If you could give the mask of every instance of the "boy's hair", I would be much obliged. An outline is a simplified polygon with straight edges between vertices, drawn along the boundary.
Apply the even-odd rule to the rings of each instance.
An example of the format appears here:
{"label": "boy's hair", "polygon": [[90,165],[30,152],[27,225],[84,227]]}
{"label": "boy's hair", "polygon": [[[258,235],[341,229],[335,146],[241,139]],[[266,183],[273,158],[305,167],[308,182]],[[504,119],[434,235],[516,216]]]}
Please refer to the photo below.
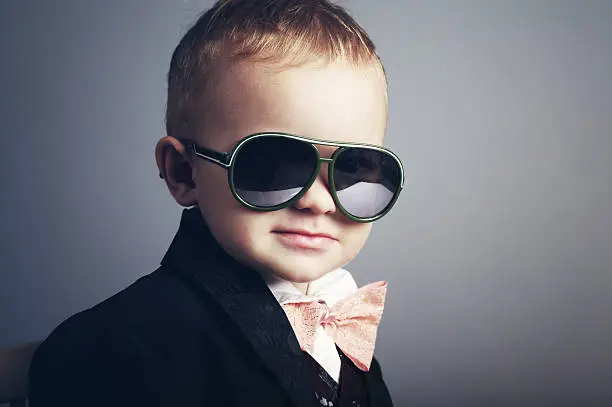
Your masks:
{"label": "boy's hair", "polygon": [[367,34],[343,8],[326,0],[219,0],[197,20],[180,41],[172,56],[168,78],[168,94],[166,116],[166,130],[168,135],[191,139],[203,131],[205,111],[211,101],[206,98],[214,88],[215,76],[215,66],[246,60],[279,64],[284,67],[297,66],[315,60],[331,61],[342,60],[358,65],[374,62],[379,66],[384,77],[384,70],[371,40]]}

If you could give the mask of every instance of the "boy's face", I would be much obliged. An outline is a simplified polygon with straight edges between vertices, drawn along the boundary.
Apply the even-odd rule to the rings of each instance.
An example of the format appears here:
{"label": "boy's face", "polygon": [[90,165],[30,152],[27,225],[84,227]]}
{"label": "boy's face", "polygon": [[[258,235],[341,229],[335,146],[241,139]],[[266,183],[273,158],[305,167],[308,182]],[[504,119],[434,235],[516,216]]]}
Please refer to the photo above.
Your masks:
{"label": "boy's face", "polygon": [[[268,131],[281,132],[332,141],[357,142],[381,145],[386,127],[386,82],[380,69],[373,64],[357,68],[347,63],[314,64],[283,70],[270,68],[258,63],[244,62],[233,66],[219,76],[211,109],[204,113],[206,132],[195,140],[201,145],[222,152],[229,152],[238,141],[249,134]],[[351,221],[336,208],[327,184],[327,164],[322,162],[319,178],[299,201],[291,207],[273,212],[258,212],[245,208],[233,196],[228,185],[227,170],[206,160],[194,159],[192,177],[195,187],[190,193],[219,244],[234,257],[262,272],[269,272],[295,283],[309,282],[352,260],[363,247],[370,232],[372,225]],[[330,157],[335,147],[317,146],[322,157]],[[297,231],[329,235],[329,238],[308,238]]]}

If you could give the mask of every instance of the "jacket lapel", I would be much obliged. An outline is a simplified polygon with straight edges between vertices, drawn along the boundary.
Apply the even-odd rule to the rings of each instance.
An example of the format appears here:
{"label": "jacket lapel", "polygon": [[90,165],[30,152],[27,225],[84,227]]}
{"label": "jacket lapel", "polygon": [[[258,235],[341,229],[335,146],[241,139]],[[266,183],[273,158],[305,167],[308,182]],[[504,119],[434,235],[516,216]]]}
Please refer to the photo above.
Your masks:
{"label": "jacket lapel", "polygon": [[236,261],[221,248],[210,232],[202,217],[198,208],[194,207],[183,211],[179,229],[161,264],[179,272],[189,279],[197,289],[204,289],[206,294],[216,300],[227,314],[237,325],[241,332],[264,362],[275,375],[296,406],[307,406],[318,405],[312,389],[314,388],[309,377],[303,374],[306,368],[303,354],[296,337],[284,312],[258,273]]}

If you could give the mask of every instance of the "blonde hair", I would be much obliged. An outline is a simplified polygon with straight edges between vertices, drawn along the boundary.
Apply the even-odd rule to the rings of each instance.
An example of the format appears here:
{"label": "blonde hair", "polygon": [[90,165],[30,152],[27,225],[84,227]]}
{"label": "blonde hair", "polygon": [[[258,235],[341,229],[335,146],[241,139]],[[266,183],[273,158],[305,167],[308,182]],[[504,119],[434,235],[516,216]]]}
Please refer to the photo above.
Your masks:
{"label": "blonde hair", "polygon": [[329,62],[341,60],[357,65],[376,63],[384,74],[384,70],[373,43],[367,34],[348,13],[345,9],[327,0],[219,0],[212,8],[203,13],[183,37],[173,53],[168,74],[168,94],[166,116],[166,130],[168,135],[185,138],[194,138],[202,129],[203,108],[206,104],[206,97],[214,84],[214,68],[220,61],[235,62],[244,60],[279,64],[285,67],[298,66],[314,60]]}

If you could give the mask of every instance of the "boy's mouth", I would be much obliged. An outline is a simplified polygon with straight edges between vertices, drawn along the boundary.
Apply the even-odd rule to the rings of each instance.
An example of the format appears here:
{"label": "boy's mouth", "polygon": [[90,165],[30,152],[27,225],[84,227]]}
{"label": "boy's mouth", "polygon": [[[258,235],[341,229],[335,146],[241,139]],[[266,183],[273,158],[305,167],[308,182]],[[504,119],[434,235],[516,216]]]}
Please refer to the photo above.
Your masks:
{"label": "boy's mouth", "polygon": [[314,250],[324,250],[337,241],[338,240],[331,235],[326,233],[316,232],[300,229],[284,229],[280,230],[274,230],[273,233],[278,237],[280,242],[285,246],[291,248]]}

